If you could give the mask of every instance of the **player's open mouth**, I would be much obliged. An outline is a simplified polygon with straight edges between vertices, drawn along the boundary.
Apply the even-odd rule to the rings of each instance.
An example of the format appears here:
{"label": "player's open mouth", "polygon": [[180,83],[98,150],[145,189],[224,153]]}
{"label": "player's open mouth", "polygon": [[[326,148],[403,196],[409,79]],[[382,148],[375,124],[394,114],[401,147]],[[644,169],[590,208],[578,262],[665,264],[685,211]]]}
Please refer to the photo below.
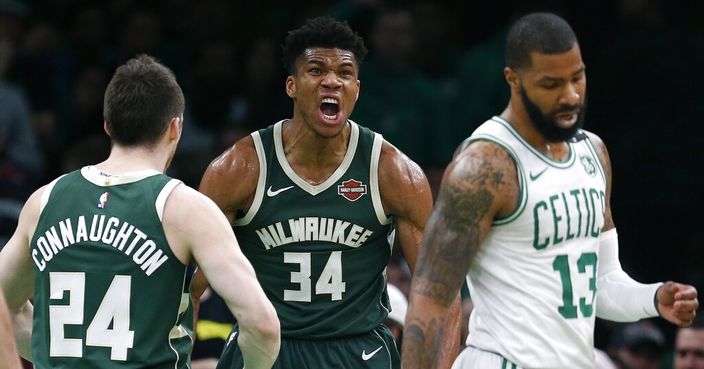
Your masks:
{"label": "player's open mouth", "polygon": [[560,113],[555,115],[555,120],[562,126],[570,126],[576,122],[578,117],[579,112],[578,108],[574,110],[568,111]]}
{"label": "player's open mouth", "polygon": [[338,122],[340,115],[339,102],[334,98],[328,97],[323,99],[319,109],[322,119],[327,123],[331,124],[335,124]]}

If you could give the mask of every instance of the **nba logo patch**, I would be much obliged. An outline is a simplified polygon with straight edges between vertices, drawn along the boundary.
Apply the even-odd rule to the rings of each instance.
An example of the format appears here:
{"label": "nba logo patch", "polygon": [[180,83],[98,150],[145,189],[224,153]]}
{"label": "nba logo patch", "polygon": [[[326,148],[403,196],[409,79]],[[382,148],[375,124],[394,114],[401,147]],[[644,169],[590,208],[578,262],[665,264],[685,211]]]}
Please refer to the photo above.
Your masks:
{"label": "nba logo patch", "polygon": [[357,181],[353,179],[351,179],[341,183],[341,185],[338,185],[337,188],[338,194],[344,197],[348,200],[352,202],[357,200],[367,193],[367,185],[364,185],[361,181]]}
{"label": "nba logo patch", "polygon": [[104,209],[108,200],[109,194],[109,192],[104,192],[99,198],[97,203],[97,207],[101,209]]}

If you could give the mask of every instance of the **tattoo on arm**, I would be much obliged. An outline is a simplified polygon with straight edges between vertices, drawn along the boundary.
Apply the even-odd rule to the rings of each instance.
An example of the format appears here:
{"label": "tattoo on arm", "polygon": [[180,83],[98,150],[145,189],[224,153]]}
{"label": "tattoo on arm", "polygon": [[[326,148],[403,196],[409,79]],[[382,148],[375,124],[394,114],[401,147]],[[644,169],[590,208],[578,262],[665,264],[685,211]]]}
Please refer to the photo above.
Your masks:
{"label": "tattoo on arm", "polygon": [[614,227],[614,223],[610,206],[612,178],[612,171],[610,159],[606,146],[600,138],[593,134],[589,134],[589,138],[597,151],[597,154],[602,166],[606,180],[606,196],[605,201],[606,209],[603,229],[610,229]]}
{"label": "tattoo on arm", "polygon": [[504,150],[492,145],[490,150],[484,150],[472,155],[464,155],[444,180],[439,198],[426,230],[417,273],[419,283],[414,285],[414,292],[430,297],[449,305],[454,299],[468,268],[479,249],[480,245],[489,229],[496,207],[496,198],[503,186],[508,184],[505,167],[501,163],[513,163]]}
{"label": "tattoo on arm", "polygon": [[[437,203],[426,228],[419,258],[413,278],[411,304],[404,333],[403,355],[405,368],[436,368],[442,361],[441,348],[445,340],[453,337],[445,337],[446,310],[453,302],[469,268],[491,226],[494,217],[501,208],[504,200],[517,189],[515,166],[506,152],[495,144],[478,142],[458,156],[445,174]],[[433,300],[440,309],[427,304],[417,305],[417,298]]]}

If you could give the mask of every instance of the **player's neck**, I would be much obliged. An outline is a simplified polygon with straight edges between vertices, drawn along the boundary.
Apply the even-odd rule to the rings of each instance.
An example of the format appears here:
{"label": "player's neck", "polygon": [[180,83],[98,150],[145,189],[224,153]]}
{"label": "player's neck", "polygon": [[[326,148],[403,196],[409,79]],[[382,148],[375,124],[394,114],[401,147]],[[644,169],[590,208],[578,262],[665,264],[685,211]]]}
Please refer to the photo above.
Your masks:
{"label": "player's neck", "polygon": [[552,159],[560,161],[568,155],[569,150],[567,142],[552,142],[546,139],[537,131],[528,114],[522,106],[516,106],[513,102],[499,115],[512,124],[514,128],[523,139],[531,146],[544,155]]}
{"label": "player's neck", "polygon": [[117,175],[132,172],[151,169],[164,172],[169,161],[170,156],[167,150],[160,150],[141,147],[128,148],[123,146],[113,145],[109,157],[104,161],[96,165],[96,167],[106,172]]}
{"label": "player's neck", "polygon": [[350,127],[348,123],[337,136],[327,138],[319,135],[301,121],[290,120],[283,125],[282,140],[286,159],[293,170],[302,178],[313,185],[318,185],[328,179],[339,166],[346,155],[350,134]]}
{"label": "player's neck", "polygon": [[344,157],[346,153],[350,135],[350,127],[348,123],[337,136],[329,137],[324,137],[318,134],[301,121],[290,120],[285,122],[282,131],[283,148],[287,158],[291,161],[303,162],[312,165],[328,165],[332,164],[336,165],[340,163]]}

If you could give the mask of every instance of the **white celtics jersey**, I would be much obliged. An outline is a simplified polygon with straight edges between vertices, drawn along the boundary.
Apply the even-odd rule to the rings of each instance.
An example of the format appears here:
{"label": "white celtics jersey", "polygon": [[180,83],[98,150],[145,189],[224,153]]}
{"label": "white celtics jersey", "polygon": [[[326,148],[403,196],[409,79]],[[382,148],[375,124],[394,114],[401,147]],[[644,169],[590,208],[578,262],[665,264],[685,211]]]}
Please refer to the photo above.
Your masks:
{"label": "white celtics jersey", "polygon": [[593,331],[596,309],[595,304],[599,236],[604,223],[605,195],[605,176],[594,147],[585,134],[581,131],[569,143],[569,155],[565,161],[553,161],[527,144],[508,122],[499,117],[494,117],[479,127],[470,137],[469,141],[484,140],[494,142],[503,147],[515,159],[521,194],[517,210],[508,217],[496,220],[469,271],[467,278],[470,294],[475,306],[470,319],[468,345],[487,351],[494,352],[523,368],[593,368]]}

